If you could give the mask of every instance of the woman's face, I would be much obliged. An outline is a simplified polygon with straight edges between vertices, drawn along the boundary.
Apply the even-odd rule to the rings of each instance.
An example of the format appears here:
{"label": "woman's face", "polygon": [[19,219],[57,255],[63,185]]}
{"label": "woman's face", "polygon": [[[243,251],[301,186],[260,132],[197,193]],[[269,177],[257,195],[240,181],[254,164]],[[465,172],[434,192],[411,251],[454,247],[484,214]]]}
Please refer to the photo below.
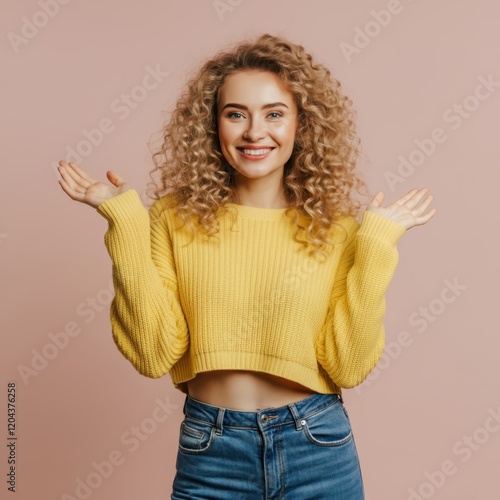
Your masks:
{"label": "woman's face", "polygon": [[[271,72],[253,69],[240,71],[229,76],[220,90],[217,112],[218,131],[221,151],[228,162],[237,172],[238,183],[248,183],[252,179],[268,180],[272,182],[281,181],[285,164],[292,154],[297,124],[297,108],[292,95],[277,75]],[[251,151],[242,151],[246,145]],[[253,150],[258,155],[249,155]],[[260,181],[259,186],[263,187]]]}

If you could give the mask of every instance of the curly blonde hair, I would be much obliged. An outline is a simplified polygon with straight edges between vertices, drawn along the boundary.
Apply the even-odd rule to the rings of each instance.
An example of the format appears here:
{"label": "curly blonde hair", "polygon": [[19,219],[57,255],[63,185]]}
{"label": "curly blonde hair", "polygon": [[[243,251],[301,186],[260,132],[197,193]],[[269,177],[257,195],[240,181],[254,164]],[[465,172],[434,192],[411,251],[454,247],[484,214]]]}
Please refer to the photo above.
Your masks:
{"label": "curly blonde hair", "polygon": [[[178,217],[195,232],[191,218],[196,217],[199,228],[209,236],[216,236],[219,230],[217,216],[220,209],[224,215],[231,208],[224,205],[235,199],[234,170],[222,154],[218,137],[217,116],[217,105],[220,89],[229,75],[247,69],[258,69],[275,73],[286,84],[297,105],[298,121],[292,155],[284,166],[283,185],[288,204],[285,214],[293,219],[297,229],[293,238],[316,256],[333,244],[328,238],[331,227],[339,218],[359,215],[361,203],[352,197],[352,190],[368,187],[355,169],[360,150],[360,140],[356,134],[351,100],[340,91],[341,85],[325,66],[314,62],[303,46],[292,43],[283,38],[266,33],[253,40],[244,40],[235,47],[226,48],[204,63],[200,70],[188,80],[186,89],[178,99],[169,123],[161,129],[163,143],[153,154],[154,167],[149,177],[159,170],[161,175],[158,185],[154,180],[149,183],[148,197],[157,200],[169,193],[170,208],[175,207]],[[307,228],[300,223],[299,212],[306,217]],[[301,231],[305,231],[305,239],[298,238]]]}

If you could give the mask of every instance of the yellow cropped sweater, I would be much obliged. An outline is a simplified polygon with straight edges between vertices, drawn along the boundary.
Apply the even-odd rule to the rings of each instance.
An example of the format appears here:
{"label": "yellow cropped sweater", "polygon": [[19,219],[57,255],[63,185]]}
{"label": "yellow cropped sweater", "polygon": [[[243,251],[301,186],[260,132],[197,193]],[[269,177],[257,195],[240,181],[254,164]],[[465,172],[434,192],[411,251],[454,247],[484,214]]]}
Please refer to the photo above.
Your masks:
{"label": "yellow cropped sweater", "polygon": [[385,294],[399,259],[396,243],[406,230],[402,225],[373,212],[365,211],[360,225],[354,217],[345,217],[338,221],[345,231],[337,225],[332,225],[334,248],[323,263],[306,254],[302,245],[292,239],[296,227],[283,209],[271,209],[228,204],[229,209],[238,213],[235,221],[229,212],[219,216],[219,240],[197,237],[190,243],[192,232],[182,225],[173,208],[159,214],[167,197],[156,200],[148,211],[133,188],[100,204],[96,210],[110,223],[103,239],[113,264],[112,271],[115,294],[110,309],[112,336],[119,350],[138,372],[148,377],[157,378],[169,373],[175,388],[187,394],[186,382],[200,372],[225,369],[261,371],[294,381],[320,393],[341,393],[341,388],[352,388],[363,381],[379,360],[384,348]]}

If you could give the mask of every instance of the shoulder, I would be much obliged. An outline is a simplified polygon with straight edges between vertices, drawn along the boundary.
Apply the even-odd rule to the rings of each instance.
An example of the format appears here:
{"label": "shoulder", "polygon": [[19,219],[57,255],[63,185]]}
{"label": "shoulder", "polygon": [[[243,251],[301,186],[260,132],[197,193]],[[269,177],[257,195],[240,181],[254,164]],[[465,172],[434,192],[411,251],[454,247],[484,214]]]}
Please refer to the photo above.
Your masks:
{"label": "shoulder", "polygon": [[173,194],[166,194],[160,198],[153,201],[149,208],[149,212],[151,216],[156,218],[164,220],[170,216],[175,210],[176,204],[176,200]]}

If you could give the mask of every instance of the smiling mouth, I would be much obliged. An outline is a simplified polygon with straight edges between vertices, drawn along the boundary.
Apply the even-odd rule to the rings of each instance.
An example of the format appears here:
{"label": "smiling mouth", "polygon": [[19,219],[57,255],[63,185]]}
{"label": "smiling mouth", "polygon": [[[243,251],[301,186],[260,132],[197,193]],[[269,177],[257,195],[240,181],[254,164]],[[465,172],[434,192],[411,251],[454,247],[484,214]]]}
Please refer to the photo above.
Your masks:
{"label": "smiling mouth", "polygon": [[271,148],[253,149],[237,148],[237,149],[245,154],[253,156],[261,156],[266,154],[270,152],[276,148]]}

